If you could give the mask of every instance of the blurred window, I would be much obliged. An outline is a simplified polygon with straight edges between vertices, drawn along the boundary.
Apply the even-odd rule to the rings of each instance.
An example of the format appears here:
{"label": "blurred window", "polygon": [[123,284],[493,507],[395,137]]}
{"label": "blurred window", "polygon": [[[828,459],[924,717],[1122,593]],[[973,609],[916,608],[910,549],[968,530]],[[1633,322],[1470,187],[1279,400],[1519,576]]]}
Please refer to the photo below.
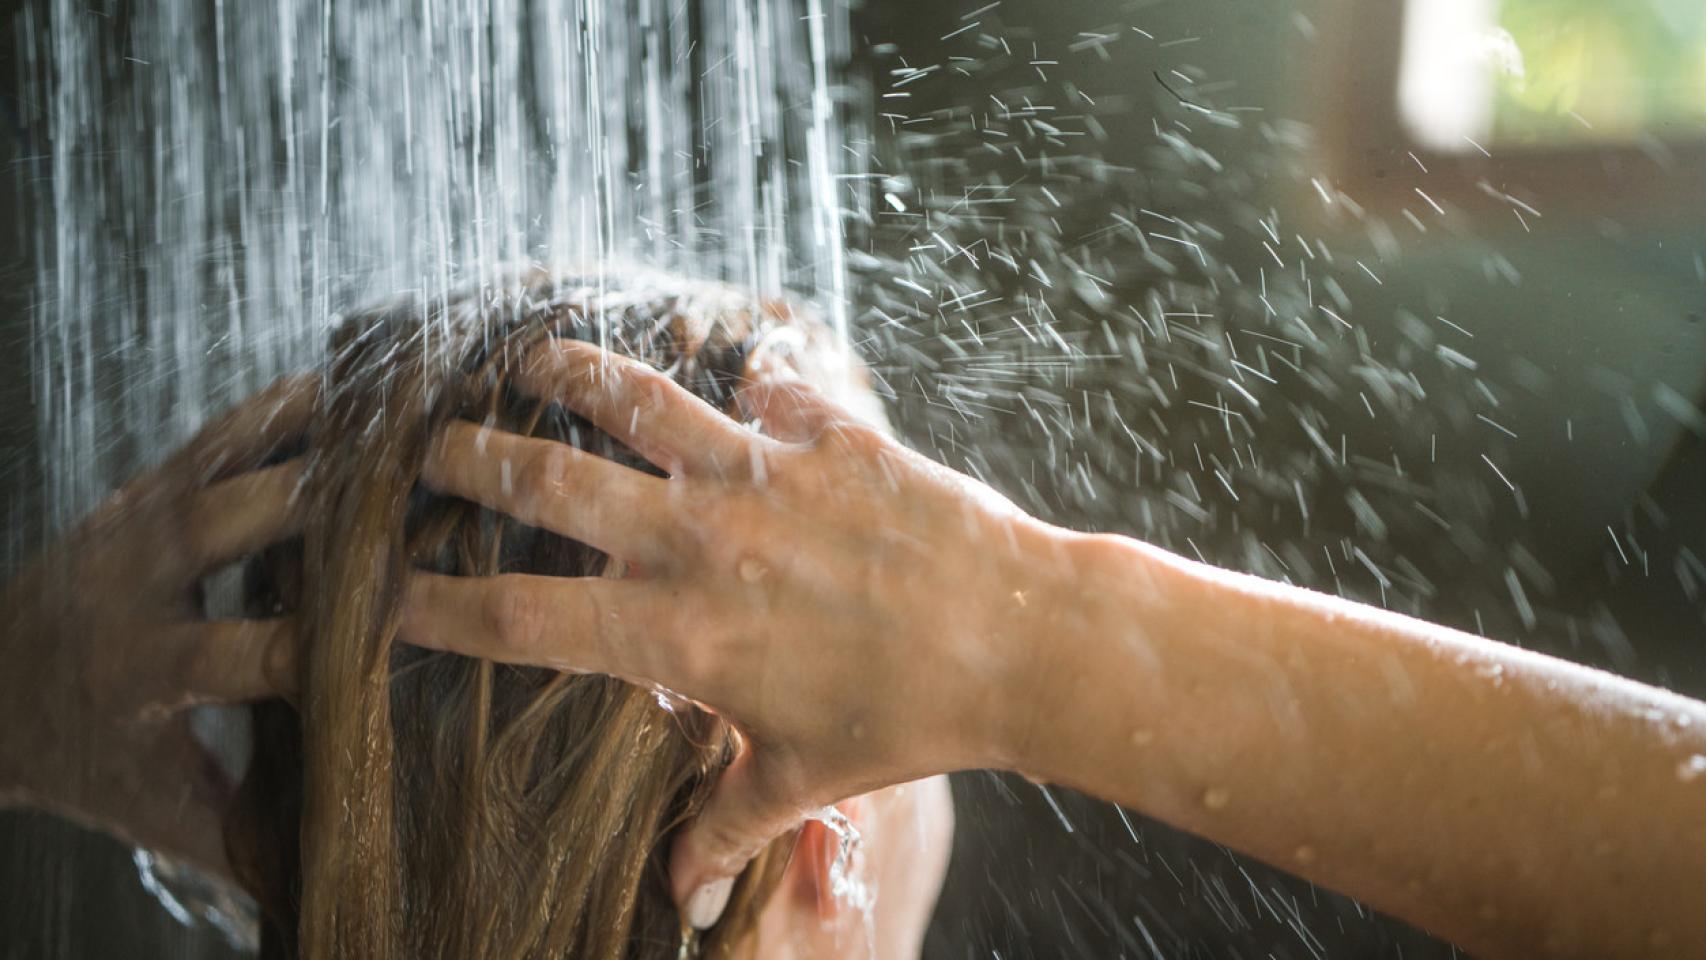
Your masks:
{"label": "blurred window", "polygon": [[1397,102],[1402,123],[1415,142],[1431,151],[1463,154],[1498,146],[1551,148],[1701,139],[1706,133],[1706,0],[1408,0],[1405,9]]}

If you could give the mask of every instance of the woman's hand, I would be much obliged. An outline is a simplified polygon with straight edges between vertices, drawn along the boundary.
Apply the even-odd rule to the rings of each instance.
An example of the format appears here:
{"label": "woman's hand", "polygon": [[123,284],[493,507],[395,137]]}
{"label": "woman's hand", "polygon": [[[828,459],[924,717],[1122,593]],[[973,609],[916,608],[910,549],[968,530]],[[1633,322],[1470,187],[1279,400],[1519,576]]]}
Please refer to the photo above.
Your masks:
{"label": "woman's hand", "polygon": [[1054,603],[1040,596],[1037,556],[1049,557],[1055,533],[988,488],[927,460],[798,383],[768,378],[740,398],[768,435],[750,432],[649,367],[574,341],[539,348],[522,376],[523,389],[560,400],[668,472],[657,478],[567,446],[457,422],[446,429],[425,470],[428,484],[597,547],[631,564],[624,580],[501,576],[481,580],[420,575],[411,589],[402,634],[411,643],[500,660],[611,674],[656,684],[703,702],[731,720],[746,740],[703,814],[677,841],[672,857],[672,887],[688,918],[700,926],[715,921],[731,879],[763,844],[830,802],[883,786],[960,768],[1004,766],[1036,707],[1002,696],[1026,682],[1028,638]]}
{"label": "woman's hand", "polygon": [[166,464],[126,485],[61,542],[52,545],[5,589],[0,602],[0,802],[36,805],[218,872],[224,872],[221,820],[230,785],[191,733],[183,709],[191,704],[256,699],[286,693],[294,680],[293,649],[286,621],[208,621],[201,618],[196,587],[202,575],[299,530],[299,462],[255,469],[305,428],[315,403],[316,383],[286,380],[211,425]]}
{"label": "woman's hand", "polygon": [[918,457],[800,386],[766,380],[744,397],[771,436],[747,433],[655,371],[581,344],[556,344],[536,359],[524,388],[559,398],[669,472],[664,480],[558,444],[453,424],[429,461],[427,482],[626,558],[637,572],[623,580],[504,577],[476,580],[422,576],[411,586],[403,632],[413,642],[485,656],[649,680],[703,701],[730,718],[747,739],[701,817],[675,840],[672,889],[691,923],[712,922],[747,856],[810,809],[881,785],[967,767],[1014,768],[1138,810],[1387,910],[1488,956],[1651,956],[1706,941],[1699,901],[1706,854],[1699,771],[1706,768],[1706,705],[1601,673],[1391,613],[1191,562],[1125,538],[1072,535],[1032,520],[983,486]]}

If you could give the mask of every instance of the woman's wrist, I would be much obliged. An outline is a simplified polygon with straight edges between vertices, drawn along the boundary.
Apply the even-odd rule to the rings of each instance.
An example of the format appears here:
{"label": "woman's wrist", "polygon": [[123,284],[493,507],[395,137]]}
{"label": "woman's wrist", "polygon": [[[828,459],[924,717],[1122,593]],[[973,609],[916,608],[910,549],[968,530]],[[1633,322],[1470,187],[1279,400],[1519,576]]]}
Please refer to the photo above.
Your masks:
{"label": "woman's wrist", "polygon": [[[986,725],[997,741],[989,748],[996,767],[1019,772],[1035,780],[1074,780],[1074,757],[1085,755],[1086,737],[1107,733],[1082,729],[1092,721],[1101,726],[1141,710],[1135,685],[1143,676],[1142,662],[1155,656],[1149,646],[1157,640],[1150,628],[1170,592],[1180,586],[1183,571],[1170,555],[1130,538],[1104,534],[1087,534],[1038,523],[1025,542],[1025,574],[1013,590],[1012,618],[1004,633],[1009,666],[1001,696],[992,699],[1000,715]],[[1131,678],[1129,682],[1109,682],[1110,676]]]}

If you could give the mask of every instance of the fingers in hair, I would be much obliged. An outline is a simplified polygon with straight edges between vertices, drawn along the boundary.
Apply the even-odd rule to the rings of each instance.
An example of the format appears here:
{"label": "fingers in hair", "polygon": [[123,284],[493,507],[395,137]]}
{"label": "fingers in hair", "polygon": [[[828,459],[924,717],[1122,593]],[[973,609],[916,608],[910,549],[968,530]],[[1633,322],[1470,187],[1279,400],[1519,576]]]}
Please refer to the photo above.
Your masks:
{"label": "fingers in hair", "polygon": [[167,636],[167,650],[156,660],[173,666],[163,690],[151,699],[150,709],[170,711],[197,704],[216,703],[239,703],[295,694],[297,656],[294,622],[288,619],[263,620],[225,620],[191,623],[174,627]]}
{"label": "fingers in hair", "polygon": [[256,467],[304,434],[312,419],[320,399],[320,379],[311,375],[302,375],[279,380],[202,429],[166,466],[166,472],[181,482],[197,485],[210,483]]}
{"label": "fingers in hair", "polygon": [[552,340],[534,349],[518,380],[522,388],[533,394],[557,399],[666,471],[715,475],[742,474],[750,468],[755,450],[772,443],[741,426],[655,368],[637,360],[612,354],[588,342],[565,340]]}
{"label": "fingers in hair", "polygon": [[671,625],[679,619],[666,615],[675,605],[668,589],[646,581],[505,574],[491,577],[458,577],[416,572],[407,589],[399,637],[408,644],[496,661],[584,673],[608,674],[634,682],[661,684],[690,696],[700,694],[700,681],[692,675],[692,658],[682,656]]}
{"label": "fingers in hair", "polygon": [[193,575],[200,575],[272,544],[300,534],[305,521],[304,464],[299,457],[276,466],[249,472],[214,484],[192,495],[186,525]]}
{"label": "fingers in hair", "polygon": [[665,539],[670,492],[668,482],[556,441],[528,437],[456,420],[446,426],[428,456],[422,480],[436,490],[479,503],[515,519],[588,544],[613,555],[641,563],[655,563],[669,554]]}

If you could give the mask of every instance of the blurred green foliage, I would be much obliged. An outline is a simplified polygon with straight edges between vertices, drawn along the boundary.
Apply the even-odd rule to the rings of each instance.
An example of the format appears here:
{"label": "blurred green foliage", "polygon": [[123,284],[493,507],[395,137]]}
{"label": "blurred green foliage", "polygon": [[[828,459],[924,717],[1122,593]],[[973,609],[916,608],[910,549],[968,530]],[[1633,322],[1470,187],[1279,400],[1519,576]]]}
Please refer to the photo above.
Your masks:
{"label": "blurred green foliage", "polygon": [[1493,51],[1499,69],[1494,117],[1494,140],[1506,143],[1556,144],[1583,141],[1631,141],[1646,133],[1668,140],[1706,137],[1706,0],[1501,0],[1498,21],[1508,43]]}

